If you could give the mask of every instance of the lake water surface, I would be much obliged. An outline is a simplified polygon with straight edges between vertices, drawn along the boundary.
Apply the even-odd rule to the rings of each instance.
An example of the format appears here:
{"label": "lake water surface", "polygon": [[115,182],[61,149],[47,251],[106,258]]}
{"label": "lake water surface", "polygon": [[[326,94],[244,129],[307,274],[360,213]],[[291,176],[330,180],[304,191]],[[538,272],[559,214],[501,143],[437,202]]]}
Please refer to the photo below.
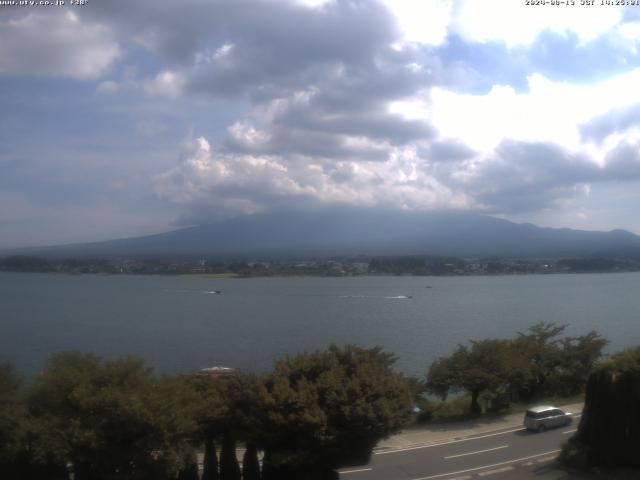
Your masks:
{"label": "lake water surface", "polygon": [[610,340],[608,352],[640,344],[640,273],[608,274],[459,277],[383,277],[210,279],[188,277],[71,275],[0,273],[0,360],[12,360],[22,372],[30,374],[40,370],[51,353],[68,349],[86,350],[108,358],[125,355],[139,355],[160,372],[192,371],[207,366],[222,365],[258,372],[268,371],[283,355],[324,348],[332,343],[366,346],[381,345],[398,356],[397,369],[409,374],[423,375],[434,358],[449,354],[458,343],[490,337],[511,337],[538,321],[569,323],[568,334],[577,335],[594,329]]}

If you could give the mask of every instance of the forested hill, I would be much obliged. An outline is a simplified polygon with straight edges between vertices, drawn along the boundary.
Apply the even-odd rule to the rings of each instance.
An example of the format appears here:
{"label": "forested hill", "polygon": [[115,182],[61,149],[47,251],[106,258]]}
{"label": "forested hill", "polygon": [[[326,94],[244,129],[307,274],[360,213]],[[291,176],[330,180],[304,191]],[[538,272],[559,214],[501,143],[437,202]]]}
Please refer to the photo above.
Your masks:
{"label": "forested hill", "polygon": [[601,232],[566,229],[543,228],[530,224],[519,224],[489,216],[465,213],[430,213],[345,209],[308,212],[281,212],[249,215],[155,235],[91,243],[4,251],[0,255],[20,253],[59,257],[80,256],[103,257],[126,256],[198,255],[209,256],[260,255],[283,256],[328,255],[402,255],[411,254],[456,255],[566,256],[590,254],[640,254],[640,237],[624,230]]}

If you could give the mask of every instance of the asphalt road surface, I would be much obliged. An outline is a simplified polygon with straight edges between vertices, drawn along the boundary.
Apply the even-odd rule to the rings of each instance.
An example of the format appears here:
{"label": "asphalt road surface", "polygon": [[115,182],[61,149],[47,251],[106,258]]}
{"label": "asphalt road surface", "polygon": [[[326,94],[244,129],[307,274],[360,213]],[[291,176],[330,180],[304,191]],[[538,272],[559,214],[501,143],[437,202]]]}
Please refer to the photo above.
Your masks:
{"label": "asphalt road surface", "polygon": [[[557,456],[563,443],[576,431],[577,423],[576,415],[571,425],[539,433],[534,433],[521,428],[506,429],[436,444],[374,453],[371,461],[368,465],[339,470],[341,480],[457,480],[477,478],[527,478],[531,476],[525,472],[533,471],[547,464],[551,464]],[[510,477],[520,471],[521,477]]]}

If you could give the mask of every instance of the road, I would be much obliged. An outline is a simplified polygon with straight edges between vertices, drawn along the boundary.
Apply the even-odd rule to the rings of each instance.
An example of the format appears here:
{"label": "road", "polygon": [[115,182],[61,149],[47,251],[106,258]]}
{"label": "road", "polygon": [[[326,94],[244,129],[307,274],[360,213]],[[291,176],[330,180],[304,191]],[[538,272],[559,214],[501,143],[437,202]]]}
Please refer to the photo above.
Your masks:
{"label": "road", "polygon": [[574,415],[574,422],[569,426],[540,433],[532,433],[520,427],[489,432],[460,439],[446,441],[436,444],[379,452],[375,452],[369,465],[339,470],[341,480],[455,480],[491,477],[495,478],[508,477],[517,470],[522,473],[551,462],[556,458],[563,443],[575,432],[577,420]]}

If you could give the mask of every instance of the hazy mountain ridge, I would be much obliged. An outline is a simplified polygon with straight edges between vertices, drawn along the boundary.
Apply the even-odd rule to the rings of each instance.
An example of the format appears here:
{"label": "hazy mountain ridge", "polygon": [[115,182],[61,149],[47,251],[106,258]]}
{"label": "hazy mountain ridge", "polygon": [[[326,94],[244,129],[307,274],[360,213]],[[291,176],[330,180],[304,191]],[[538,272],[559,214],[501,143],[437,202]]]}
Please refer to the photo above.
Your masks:
{"label": "hazy mountain ridge", "polygon": [[566,228],[541,228],[529,223],[519,224],[489,216],[466,213],[429,213],[378,211],[345,209],[340,211],[282,212],[250,215],[154,235],[90,243],[22,249],[0,252],[4,255],[22,253],[59,257],[68,256],[98,257],[187,256],[227,257],[234,256],[267,256],[392,255],[415,254],[440,255],[562,256],[601,253],[640,252],[640,237],[624,230],[605,232],[575,230]]}

